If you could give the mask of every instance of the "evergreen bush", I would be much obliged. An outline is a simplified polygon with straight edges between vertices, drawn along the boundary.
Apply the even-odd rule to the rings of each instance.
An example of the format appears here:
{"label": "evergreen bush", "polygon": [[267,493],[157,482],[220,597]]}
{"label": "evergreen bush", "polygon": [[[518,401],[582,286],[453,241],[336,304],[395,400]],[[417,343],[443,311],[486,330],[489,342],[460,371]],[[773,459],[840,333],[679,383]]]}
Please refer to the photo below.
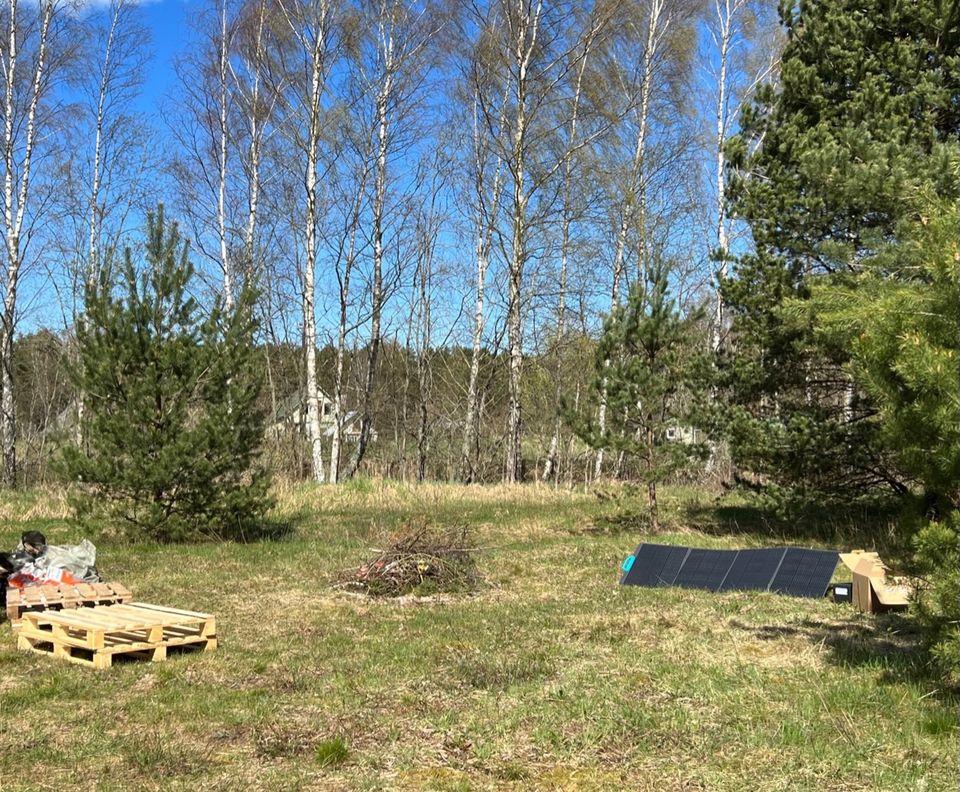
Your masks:
{"label": "evergreen bush", "polygon": [[651,530],[659,531],[657,485],[683,469],[693,460],[706,458],[709,448],[702,438],[697,436],[696,425],[710,385],[710,364],[703,331],[703,313],[699,310],[683,315],[669,294],[669,266],[665,263],[654,263],[641,281],[634,286],[625,305],[616,307],[606,321],[596,354],[594,386],[599,398],[606,398],[606,419],[604,427],[595,419],[582,420],[568,410],[568,419],[577,435],[592,448],[610,449],[639,461],[639,478],[647,487]]}
{"label": "evergreen bush", "polygon": [[194,541],[213,538],[248,539],[262,534],[264,515],[270,504],[268,473],[257,463],[266,418],[256,404],[264,370],[254,340],[253,292],[246,288],[229,311],[220,299],[206,312],[190,293],[194,272],[188,248],[175,223],[166,223],[162,204],[148,219],[143,261],[138,266],[129,247],[119,264],[108,258],[99,277],[86,289],[86,309],[76,329],[80,357],[71,374],[85,400],[84,445],[65,448],[63,461],[69,478],[80,486],[75,503],[79,515],[107,516],[117,521],[128,536],[163,541]]}
{"label": "evergreen bush", "polygon": [[960,690],[960,514],[955,512],[944,521],[928,523],[915,537],[915,561],[921,582],[917,588],[914,609],[919,622],[926,635],[932,659],[947,684]]}

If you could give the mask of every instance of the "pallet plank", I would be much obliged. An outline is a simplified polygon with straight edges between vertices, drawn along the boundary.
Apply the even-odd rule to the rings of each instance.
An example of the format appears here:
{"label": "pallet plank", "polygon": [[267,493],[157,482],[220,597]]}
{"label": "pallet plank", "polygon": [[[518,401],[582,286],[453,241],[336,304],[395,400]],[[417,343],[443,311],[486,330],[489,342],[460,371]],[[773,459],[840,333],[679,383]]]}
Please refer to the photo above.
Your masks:
{"label": "pallet plank", "polygon": [[133,603],[136,607],[160,611],[167,613],[198,618],[207,619],[211,618],[211,614],[203,613],[157,605],[149,603],[138,602]]}

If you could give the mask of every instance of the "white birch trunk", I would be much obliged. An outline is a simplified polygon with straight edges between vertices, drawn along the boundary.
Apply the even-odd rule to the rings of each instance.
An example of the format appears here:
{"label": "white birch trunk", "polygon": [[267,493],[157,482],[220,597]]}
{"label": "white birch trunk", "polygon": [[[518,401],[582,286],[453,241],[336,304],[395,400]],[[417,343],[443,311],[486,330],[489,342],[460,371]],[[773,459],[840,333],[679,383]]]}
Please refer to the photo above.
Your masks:
{"label": "white birch trunk", "polygon": [[[13,339],[15,329],[17,292],[22,259],[21,238],[26,207],[28,201],[32,159],[36,141],[36,114],[42,91],[47,61],[48,37],[55,4],[49,1],[42,5],[36,65],[31,84],[27,113],[23,161],[15,162],[15,145],[18,125],[14,116],[16,109],[16,78],[18,54],[18,0],[9,0],[8,49],[3,64],[5,87],[4,157],[5,162],[4,205],[5,243],[7,258],[5,273],[2,324],[0,330],[0,427],[2,431],[3,479],[5,485],[15,488],[17,480],[17,458],[16,449],[17,421],[13,389],[14,383]],[[15,174],[19,174],[19,186],[15,182]]]}
{"label": "white birch trunk", "polygon": [[728,244],[725,217],[725,154],[724,149],[727,131],[727,111],[728,95],[727,74],[732,32],[733,16],[739,6],[737,0],[715,0],[718,28],[719,71],[717,81],[717,99],[715,111],[716,133],[716,168],[715,175],[716,197],[716,251],[720,258],[715,297],[715,311],[712,336],[712,349],[715,354],[719,353],[722,342],[724,311],[720,281],[728,275],[728,266],[726,257]]}
{"label": "white birch trunk", "polygon": [[340,481],[340,470],[342,451],[344,411],[344,372],[346,352],[346,341],[351,278],[356,259],[357,236],[360,225],[360,214],[366,185],[367,173],[365,169],[358,185],[351,218],[350,238],[346,258],[343,278],[340,284],[339,303],[338,336],[334,372],[334,383],[332,403],[333,436],[331,444],[329,480],[333,483]]}
{"label": "white birch trunk", "polygon": [[[646,227],[647,221],[645,156],[646,152],[647,130],[656,55],[670,23],[670,14],[664,15],[665,0],[651,0],[650,4],[641,74],[638,128],[633,157],[630,186],[624,201],[615,249],[611,295],[611,311],[619,305],[625,259],[625,254],[629,231],[635,221],[639,231],[638,276],[642,278],[646,254]],[[598,427],[601,434],[606,431],[607,405],[606,379],[602,384],[598,410]],[[602,474],[605,449],[599,448],[596,453],[593,478],[598,479]]]}
{"label": "white birch trunk", "polygon": [[251,71],[249,126],[250,141],[248,151],[250,174],[248,200],[248,213],[245,237],[245,278],[247,283],[252,282],[256,250],[256,238],[260,191],[260,165],[263,137],[263,126],[260,119],[261,72],[264,56],[263,38],[266,12],[265,3],[261,1],[258,6],[257,29],[255,39],[254,61]]}
{"label": "white birch trunk", "polygon": [[[88,241],[87,264],[84,282],[87,286],[92,286],[99,278],[99,255],[101,222],[100,201],[103,137],[105,120],[105,109],[108,90],[113,47],[121,14],[125,6],[125,0],[116,0],[112,7],[111,20],[104,52],[101,77],[98,94],[94,140],[94,151],[91,178],[91,188],[88,209]],[[75,441],[79,448],[83,443],[83,423],[85,415],[85,396],[82,390],[77,393]],[[77,318],[75,314],[74,324]]]}
{"label": "white birch trunk", "polygon": [[475,250],[476,272],[476,297],[474,315],[471,361],[467,393],[464,432],[461,448],[458,477],[463,483],[471,483],[474,478],[472,458],[476,442],[479,369],[485,320],[485,286],[495,220],[498,211],[503,182],[501,178],[502,161],[498,158],[495,166],[490,207],[487,208],[485,195],[486,185],[476,108],[479,99],[475,96],[474,129],[474,147],[476,170],[475,188],[477,205]]}
{"label": "white birch trunk", "polygon": [[392,22],[388,30],[385,19],[387,15],[386,8],[381,8],[380,39],[384,61],[384,74],[376,101],[377,137],[378,142],[376,163],[373,214],[373,279],[371,301],[371,337],[364,391],[360,433],[349,471],[350,477],[357,472],[365,454],[370,439],[372,416],[372,406],[381,341],[381,323],[384,298],[383,287],[383,227],[387,177],[387,161],[389,142],[389,122],[388,113],[393,91],[395,65]]}
{"label": "white birch trunk", "polygon": [[91,188],[88,211],[88,261],[86,282],[90,284],[95,283],[99,275],[99,246],[101,221],[100,198],[103,138],[105,119],[105,107],[107,98],[113,46],[121,13],[125,5],[125,0],[117,0],[113,6],[111,21],[104,52],[103,67],[99,88],[95,126],[94,149],[91,178]]}
{"label": "white birch trunk", "polygon": [[217,217],[221,265],[223,272],[223,292],[225,308],[229,311],[233,309],[235,280],[228,248],[226,206],[225,202],[228,176],[228,49],[226,0],[221,0],[218,76],[219,81],[218,112],[219,138],[218,187]]}
{"label": "white birch trunk", "polygon": [[566,308],[566,299],[571,218],[571,185],[573,170],[573,158],[577,145],[577,127],[583,79],[590,52],[590,38],[584,48],[576,82],[570,118],[568,149],[565,153],[563,184],[563,201],[561,237],[561,264],[559,276],[559,289],[557,313],[556,350],[557,361],[554,374],[555,382],[554,407],[556,415],[554,428],[544,468],[543,479],[548,480],[552,477],[559,479],[558,455],[562,423],[560,413],[561,391],[561,371],[560,348],[565,332]]}
{"label": "white birch trunk", "polygon": [[523,278],[527,255],[527,212],[529,196],[526,186],[527,122],[527,72],[536,47],[542,3],[538,0],[533,14],[521,12],[518,17],[514,43],[517,72],[514,97],[517,109],[514,124],[511,170],[513,181],[513,213],[508,285],[507,327],[509,354],[509,412],[505,480],[509,483],[520,482],[523,476],[522,461],[522,404],[521,379],[523,362],[521,309]]}
{"label": "white birch trunk", "polygon": [[305,394],[307,402],[307,428],[310,445],[313,477],[316,482],[324,482],[324,466],[320,417],[320,398],[317,377],[317,330],[315,296],[315,287],[317,252],[317,225],[318,219],[317,192],[319,152],[321,98],[325,80],[326,28],[328,9],[327,0],[323,0],[319,8],[318,28],[314,33],[311,49],[311,67],[308,118],[307,157],[305,179],[306,206],[305,219],[305,250],[306,258],[302,282],[304,336],[306,372]]}

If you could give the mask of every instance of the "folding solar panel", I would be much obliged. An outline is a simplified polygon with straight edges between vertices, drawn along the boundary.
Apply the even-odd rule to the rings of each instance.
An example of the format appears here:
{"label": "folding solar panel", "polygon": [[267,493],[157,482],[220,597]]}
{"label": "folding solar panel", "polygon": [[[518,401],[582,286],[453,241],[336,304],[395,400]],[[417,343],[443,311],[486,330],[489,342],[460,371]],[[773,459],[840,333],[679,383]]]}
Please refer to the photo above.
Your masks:
{"label": "folding solar panel", "polygon": [[625,585],[634,585],[651,587],[672,585],[689,551],[687,547],[653,544],[642,544],[635,550],[633,563],[620,582]]}
{"label": "folding solar panel", "polygon": [[652,587],[673,585],[719,592],[741,590],[766,590],[797,596],[820,598],[825,595],[838,560],[837,552],[796,548],[775,548],[740,550],[714,550],[655,544],[641,544],[624,565],[621,584]]}
{"label": "folding solar panel", "polygon": [[816,550],[800,548],[787,548],[777,573],[770,585],[770,591],[796,596],[821,598],[825,595],[839,558],[838,553],[831,551]]}
{"label": "folding solar panel", "polygon": [[689,588],[697,588],[716,591],[725,578],[736,555],[736,551],[732,551],[697,549],[691,549],[674,581],[674,585]]}
{"label": "folding solar panel", "polygon": [[750,549],[740,550],[737,554],[726,577],[718,589],[719,592],[739,590],[768,590],[786,551],[783,547],[769,549]]}

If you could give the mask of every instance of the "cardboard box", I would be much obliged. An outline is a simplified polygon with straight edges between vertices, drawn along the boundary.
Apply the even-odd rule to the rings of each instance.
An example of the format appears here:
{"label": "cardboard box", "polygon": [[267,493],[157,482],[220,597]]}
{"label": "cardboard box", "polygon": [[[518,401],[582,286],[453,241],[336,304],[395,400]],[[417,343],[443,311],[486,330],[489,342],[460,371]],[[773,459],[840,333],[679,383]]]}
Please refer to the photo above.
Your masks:
{"label": "cardboard box", "polygon": [[904,610],[909,606],[910,586],[887,578],[888,569],[876,553],[857,550],[845,554],[840,554],[841,561],[853,571],[853,604],[859,611],[867,613],[876,613]]}

